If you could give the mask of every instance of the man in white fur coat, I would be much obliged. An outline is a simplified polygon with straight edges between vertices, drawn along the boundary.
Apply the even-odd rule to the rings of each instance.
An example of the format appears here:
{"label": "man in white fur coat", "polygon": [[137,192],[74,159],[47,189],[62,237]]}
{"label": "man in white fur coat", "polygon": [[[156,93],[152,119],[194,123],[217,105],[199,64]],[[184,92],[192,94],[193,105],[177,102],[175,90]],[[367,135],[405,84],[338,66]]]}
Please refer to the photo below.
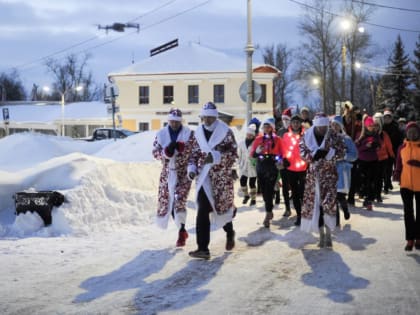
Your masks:
{"label": "man in white fur coat", "polygon": [[324,113],[319,113],[314,117],[313,126],[306,130],[304,135],[301,139],[300,148],[301,157],[308,163],[303,201],[302,217],[301,222],[301,229],[307,232],[320,232],[320,237],[319,247],[332,247],[331,231],[336,227],[336,201],[338,176],[336,168],[336,161],[344,158],[345,152],[345,145],[343,139],[329,129],[329,119]]}
{"label": "man in white fur coat", "polygon": [[197,129],[194,135],[196,141],[191,154],[190,164],[188,167],[188,175],[191,180],[196,178],[196,194],[197,206],[196,229],[197,243],[198,249],[189,253],[190,257],[206,259],[210,258],[209,246],[210,240],[210,231],[211,225],[214,229],[222,227],[226,233],[226,250],[232,250],[235,245],[233,225],[232,222],[235,208],[234,203],[234,180],[232,174],[232,168],[238,156],[237,151],[237,145],[232,130],[223,122],[217,119],[218,115],[218,111],[215,104],[208,102],[203,107],[201,113],[202,124]]}
{"label": "man in white fur coat", "polygon": [[191,153],[193,141],[193,132],[186,126],[182,126],[182,111],[176,108],[172,108],[169,112],[168,119],[168,125],[158,131],[153,144],[153,154],[154,158],[162,161],[162,170],[160,176],[158,195],[158,203],[156,223],[163,229],[167,228],[169,217],[172,216],[179,229],[178,239],[175,246],[184,246],[187,238],[188,234],[185,228],[186,216],[186,205],[187,199],[191,186],[191,182],[187,176],[188,159]]}

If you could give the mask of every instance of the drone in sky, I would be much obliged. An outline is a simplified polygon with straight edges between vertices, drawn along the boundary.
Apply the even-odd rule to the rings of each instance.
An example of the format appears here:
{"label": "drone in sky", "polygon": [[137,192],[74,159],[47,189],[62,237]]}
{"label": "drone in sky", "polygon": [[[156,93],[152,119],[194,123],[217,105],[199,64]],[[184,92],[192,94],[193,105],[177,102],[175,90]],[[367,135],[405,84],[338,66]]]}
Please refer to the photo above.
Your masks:
{"label": "drone in sky", "polygon": [[105,29],[107,34],[109,30],[112,30],[118,32],[124,32],[125,30],[125,28],[136,28],[138,33],[140,29],[140,25],[137,23],[130,23],[132,22],[124,23],[119,23],[117,22],[110,25],[107,25],[103,26],[99,24],[98,25],[98,29]]}

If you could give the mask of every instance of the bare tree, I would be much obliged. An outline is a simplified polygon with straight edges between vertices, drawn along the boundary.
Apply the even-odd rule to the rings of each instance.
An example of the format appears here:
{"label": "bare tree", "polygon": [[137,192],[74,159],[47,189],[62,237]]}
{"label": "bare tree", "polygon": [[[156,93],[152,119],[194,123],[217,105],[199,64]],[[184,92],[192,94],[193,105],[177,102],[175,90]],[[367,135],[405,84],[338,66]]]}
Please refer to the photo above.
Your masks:
{"label": "bare tree", "polygon": [[[64,96],[66,102],[85,101],[89,101],[97,97],[99,89],[95,85],[92,78],[92,73],[86,69],[90,55],[85,53],[79,61],[78,55],[72,54],[66,57],[63,63],[61,63],[57,60],[50,58],[45,63],[48,71],[54,76],[53,91],[53,97]],[[82,91],[75,91],[78,86],[83,86]]]}
{"label": "bare tree", "polygon": [[263,58],[265,63],[277,67],[281,72],[280,78],[275,81],[275,110],[276,116],[289,106],[290,96],[293,91],[293,87],[292,85],[293,79],[289,72],[292,61],[293,55],[293,50],[287,48],[286,44],[277,44],[276,48],[274,45],[263,48]]}
{"label": "bare tree", "polygon": [[346,45],[349,58],[350,70],[350,87],[349,89],[351,102],[360,101],[355,99],[355,89],[357,77],[357,73],[354,66],[356,62],[365,62],[373,57],[373,53],[368,51],[368,49],[371,43],[371,37],[369,33],[363,29],[363,23],[367,22],[374,11],[374,7],[365,4],[363,0],[359,2],[355,2],[347,0],[345,4],[345,16],[349,17],[352,26],[347,34],[345,34],[344,39]]}
{"label": "bare tree", "polygon": [[[329,10],[329,0],[314,0],[310,9],[306,9],[307,11],[299,27],[301,34],[305,36],[306,41],[302,43],[302,48],[300,51],[300,66],[298,72],[298,76],[302,82],[305,82],[306,87],[309,88],[311,78],[315,77],[319,78],[320,91],[322,104],[322,110],[326,113],[330,113],[334,111],[335,90],[336,92],[335,68],[339,59],[336,52],[336,48],[338,44],[337,38],[333,32],[333,16],[327,13]],[[316,7],[316,10],[311,9]]]}
{"label": "bare tree", "polygon": [[0,101],[13,101],[24,100],[26,97],[24,88],[18,72],[15,68],[9,73],[0,73]]}

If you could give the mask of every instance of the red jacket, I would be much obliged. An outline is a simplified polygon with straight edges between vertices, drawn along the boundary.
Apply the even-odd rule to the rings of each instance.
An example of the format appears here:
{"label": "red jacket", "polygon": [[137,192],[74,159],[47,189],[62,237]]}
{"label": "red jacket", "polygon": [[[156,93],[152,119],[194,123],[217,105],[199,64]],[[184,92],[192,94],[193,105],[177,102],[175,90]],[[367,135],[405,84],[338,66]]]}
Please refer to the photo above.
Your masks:
{"label": "red jacket", "polygon": [[[257,137],[254,141],[252,147],[250,151],[250,157],[255,157],[255,155],[270,155],[280,157],[282,156],[282,139],[273,132],[271,135],[263,134],[258,135]],[[264,149],[260,152],[256,152],[258,147],[262,145]]]}
{"label": "red jacket", "polygon": [[303,132],[297,134],[291,131],[289,127],[289,131],[283,135],[282,140],[282,151],[283,159],[286,159],[290,162],[290,166],[288,168],[289,171],[300,172],[305,171],[307,167],[307,163],[301,158],[299,146],[300,140],[303,135]]}

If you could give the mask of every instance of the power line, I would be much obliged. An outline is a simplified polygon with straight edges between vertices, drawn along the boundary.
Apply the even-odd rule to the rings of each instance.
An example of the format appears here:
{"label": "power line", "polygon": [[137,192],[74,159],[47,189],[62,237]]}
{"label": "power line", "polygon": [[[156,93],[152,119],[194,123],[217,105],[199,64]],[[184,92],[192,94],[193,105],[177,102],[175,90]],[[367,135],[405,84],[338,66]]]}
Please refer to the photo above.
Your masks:
{"label": "power line", "polygon": [[[317,11],[326,13],[336,17],[345,18],[344,16],[336,13],[331,12],[326,10],[320,9],[302,2],[294,0],[289,0],[289,1],[297,4]],[[367,22],[363,22],[363,24],[389,29],[401,31],[417,33],[420,33],[420,30],[406,29],[388,26],[372,23]]]}
{"label": "power line", "polygon": [[[99,38],[100,37],[96,35],[87,39],[64,48],[54,52],[48,55],[34,60],[11,68],[9,69],[20,69],[47,60],[47,59],[52,57],[63,53],[72,49],[83,45],[94,40]],[[170,0],[163,4],[139,16],[138,16],[128,22],[133,22],[139,19],[158,11],[159,10],[177,1],[178,0]],[[93,46],[94,48],[99,47],[106,44],[107,43],[102,43],[97,46]],[[90,49],[86,49],[82,51],[85,52],[89,50]],[[111,40],[108,42],[112,42],[116,40],[114,39],[115,40]]]}
{"label": "power line", "polygon": [[355,0],[350,0],[353,2],[359,3],[382,8],[398,10],[412,12],[420,12],[420,10],[415,9],[411,9],[399,7],[389,6],[373,3],[363,1]]}

